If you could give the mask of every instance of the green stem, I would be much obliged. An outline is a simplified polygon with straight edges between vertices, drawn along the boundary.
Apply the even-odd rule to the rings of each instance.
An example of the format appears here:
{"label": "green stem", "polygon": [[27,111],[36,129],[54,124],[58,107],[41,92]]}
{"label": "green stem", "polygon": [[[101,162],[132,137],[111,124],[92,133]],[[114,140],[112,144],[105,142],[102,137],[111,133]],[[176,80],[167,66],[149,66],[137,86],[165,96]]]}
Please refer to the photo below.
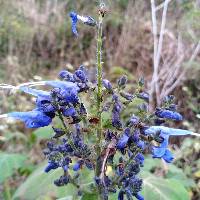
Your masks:
{"label": "green stem", "polygon": [[[97,140],[96,147],[97,153],[97,157],[98,159],[101,153],[101,149],[102,133],[102,119],[101,112],[102,108],[101,110],[102,94],[102,28],[103,18],[101,14],[99,16],[98,28],[97,43],[97,106],[97,116],[99,120],[99,122],[97,126]],[[97,162],[96,167],[96,175],[99,176],[100,174],[100,170],[101,168],[100,163]]]}
{"label": "green stem", "polygon": [[[96,150],[97,154],[96,165],[95,173],[96,177],[99,177],[101,173],[101,168],[102,164],[101,157],[101,152],[102,134],[102,93],[102,33],[103,17],[100,12],[99,17],[98,25],[97,38],[97,105],[96,103],[97,111],[97,117],[99,120],[99,122],[97,126],[97,135]],[[97,189],[99,194],[98,199],[101,200],[103,199],[102,194],[102,189],[100,185]]]}
{"label": "green stem", "polygon": [[11,199],[10,187],[8,182],[7,179],[4,183],[5,194],[6,200],[11,200],[12,198]]}

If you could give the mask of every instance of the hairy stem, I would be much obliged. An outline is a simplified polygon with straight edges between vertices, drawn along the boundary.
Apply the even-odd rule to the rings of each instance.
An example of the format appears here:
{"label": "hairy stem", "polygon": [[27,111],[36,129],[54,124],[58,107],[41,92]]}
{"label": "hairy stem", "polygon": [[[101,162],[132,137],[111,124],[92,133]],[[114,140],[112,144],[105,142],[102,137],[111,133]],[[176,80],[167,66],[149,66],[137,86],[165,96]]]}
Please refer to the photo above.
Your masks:
{"label": "hairy stem", "polygon": [[[102,133],[102,122],[101,111],[102,93],[102,26],[103,18],[101,14],[99,16],[98,28],[97,45],[97,103],[96,108],[97,106],[97,116],[99,120],[99,122],[97,126],[97,141],[96,145],[97,155],[99,157],[101,153],[101,149]],[[100,170],[101,166],[100,165],[99,167],[97,163],[96,170],[96,174],[97,176],[100,174]]]}
{"label": "hairy stem", "polygon": [[[97,126],[97,133],[96,152],[97,153],[96,164],[95,173],[96,177],[100,177],[102,164],[101,155],[101,151],[102,133],[102,91],[102,30],[103,20],[103,16],[101,12],[99,12],[99,16],[98,25],[97,30],[98,28],[97,35],[97,102],[96,106],[97,110],[97,117],[99,120],[99,122]],[[103,197],[103,193],[102,189],[103,189],[101,185],[98,185],[97,189],[99,196],[98,194],[98,199],[100,200],[104,199]]]}

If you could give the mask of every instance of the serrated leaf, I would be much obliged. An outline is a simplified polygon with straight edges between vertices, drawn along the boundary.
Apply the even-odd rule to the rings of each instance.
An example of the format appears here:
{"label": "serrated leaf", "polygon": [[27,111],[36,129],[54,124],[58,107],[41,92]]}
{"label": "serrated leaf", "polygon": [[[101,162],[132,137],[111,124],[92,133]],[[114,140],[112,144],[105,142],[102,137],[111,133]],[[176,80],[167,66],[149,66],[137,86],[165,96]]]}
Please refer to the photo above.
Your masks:
{"label": "serrated leaf", "polygon": [[69,184],[65,187],[59,187],[55,186],[53,182],[57,179],[63,174],[63,170],[59,169],[50,171],[49,173],[45,173],[44,170],[46,164],[43,164],[36,169],[16,191],[12,198],[13,200],[24,199],[29,200],[33,200],[41,198],[41,196],[47,196],[60,198],[65,196],[70,197],[68,196],[73,196],[75,192],[75,189],[73,185]]}
{"label": "serrated leaf", "polygon": [[5,181],[5,179],[11,176],[12,176],[16,169],[17,169],[23,166],[25,161],[27,157],[25,155],[17,154],[12,154],[1,152],[0,153],[0,164],[1,168],[0,179],[0,183],[4,181]]}
{"label": "serrated leaf", "polygon": [[144,197],[144,199],[149,200],[189,200],[189,195],[187,191],[182,184],[178,181],[174,179],[165,179],[159,178],[154,176],[149,173],[145,173],[144,175],[143,173],[143,189],[142,193]]}

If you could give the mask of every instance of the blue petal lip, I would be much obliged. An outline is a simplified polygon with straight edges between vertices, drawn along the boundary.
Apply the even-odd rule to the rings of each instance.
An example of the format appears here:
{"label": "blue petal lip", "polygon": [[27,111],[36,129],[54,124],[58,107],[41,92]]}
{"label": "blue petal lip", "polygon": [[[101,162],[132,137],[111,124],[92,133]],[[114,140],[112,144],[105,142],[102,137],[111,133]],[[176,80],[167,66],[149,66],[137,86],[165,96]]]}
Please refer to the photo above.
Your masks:
{"label": "blue petal lip", "polygon": [[48,85],[49,85],[56,88],[60,88],[64,90],[72,89],[76,89],[74,90],[79,91],[79,88],[76,83],[63,81],[47,81],[45,82],[47,86]]}
{"label": "blue petal lip", "polygon": [[34,89],[27,87],[20,87],[20,90],[26,93],[37,97],[40,96],[45,97],[49,97],[50,96],[50,92],[45,91],[41,90]]}
{"label": "blue petal lip", "polygon": [[22,112],[16,112],[8,113],[8,117],[12,117],[16,119],[20,120],[24,122],[27,128],[37,128],[47,126],[52,122],[52,119],[44,114],[43,112],[36,110],[32,110],[34,111]]}
{"label": "blue petal lip", "polygon": [[188,135],[192,134],[192,132],[188,130],[179,129],[171,128],[163,126],[151,126],[151,127],[147,129],[144,131],[146,135],[154,134],[160,131],[161,132],[164,134],[171,136],[178,136],[183,135],[181,136]]}
{"label": "blue petal lip", "polygon": [[165,154],[166,148],[154,147],[153,146],[152,151],[153,158],[160,158]]}
{"label": "blue petal lip", "polygon": [[166,149],[165,153],[162,157],[167,163],[171,163],[172,162],[174,158],[170,150]]}

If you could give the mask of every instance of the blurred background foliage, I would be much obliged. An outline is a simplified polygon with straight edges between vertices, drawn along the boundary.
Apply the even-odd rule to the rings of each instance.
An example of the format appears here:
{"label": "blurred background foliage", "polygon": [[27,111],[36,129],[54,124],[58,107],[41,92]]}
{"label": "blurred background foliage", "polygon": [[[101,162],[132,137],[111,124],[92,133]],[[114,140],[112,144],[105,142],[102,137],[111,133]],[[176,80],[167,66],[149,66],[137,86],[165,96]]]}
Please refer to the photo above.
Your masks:
{"label": "blurred background foliage", "polygon": [[[72,0],[0,0],[0,83],[16,84],[35,80],[50,79],[55,79],[60,69],[74,70],[82,63],[90,69],[90,74],[94,77],[96,46],[95,29],[89,29],[84,26],[78,26],[80,38],[74,38],[70,29],[70,19],[68,15],[69,11],[76,10],[83,14],[97,16],[97,1],[85,0],[76,1]],[[10,121],[0,123],[0,199],[11,200],[19,199],[30,200],[72,199],[74,194],[74,187],[57,188],[51,183],[59,175],[59,170],[48,174],[43,174],[44,158],[42,151],[45,147],[46,141],[52,134],[51,128],[47,127],[32,131],[25,129],[21,123]],[[151,8],[150,1],[143,0],[139,1],[129,0],[106,0],[108,11],[104,27],[104,75],[114,81],[122,74],[127,74],[133,87],[140,76],[144,76],[147,83],[152,75],[153,42],[151,24]],[[200,199],[200,141],[196,138],[183,138],[173,141],[174,145],[171,147],[176,155],[176,159],[173,165],[166,166],[159,160],[146,159],[144,171],[144,194],[147,200],[167,199],[174,200]],[[185,51],[200,39],[200,0],[175,0],[170,3],[167,19],[166,35],[170,38],[170,43],[181,32]],[[198,54],[196,60],[191,63],[190,67],[183,80],[173,91],[176,97],[179,108],[185,117],[183,124],[176,124],[180,128],[187,128],[200,133],[200,54]],[[12,94],[0,91],[0,113],[17,110],[22,111],[29,110],[33,99],[29,99],[21,94]],[[83,180],[85,185],[91,182],[91,175],[88,171],[84,171]],[[163,49],[163,55],[170,47],[166,39]],[[92,194],[88,193],[81,199],[96,199]],[[183,67],[187,67],[187,62],[182,62]],[[158,5],[164,1],[156,0]],[[161,16],[162,12],[158,12],[158,17]],[[115,195],[110,199],[116,199]]]}

